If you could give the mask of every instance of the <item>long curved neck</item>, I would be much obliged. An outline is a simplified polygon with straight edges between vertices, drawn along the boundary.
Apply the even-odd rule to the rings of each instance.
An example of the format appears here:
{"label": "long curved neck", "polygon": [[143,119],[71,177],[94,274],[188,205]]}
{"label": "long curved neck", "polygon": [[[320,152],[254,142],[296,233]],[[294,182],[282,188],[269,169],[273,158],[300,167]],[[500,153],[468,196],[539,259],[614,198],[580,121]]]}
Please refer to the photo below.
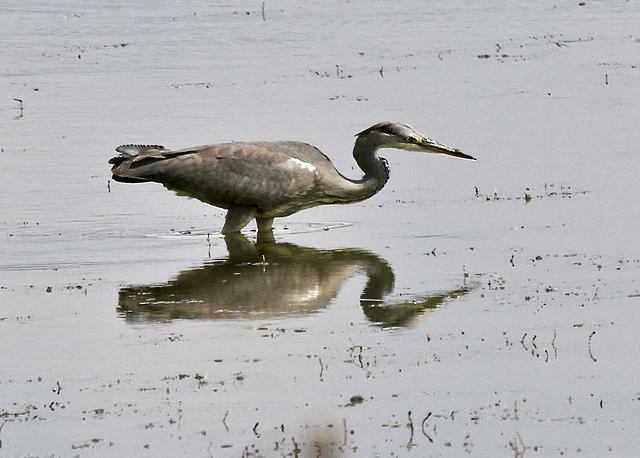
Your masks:
{"label": "long curved neck", "polygon": [[370,183],[369,186],[377,186],[375,192],[379,191],[388,181],[390,174],[389,168],[386,159],[378,157],[376,153],[380,146],[362,136],[357,138],[353,151],[353,156],[357,164],[365,174],[362,181],[364,183]]}
{"label": "long curved neck", "polygon": [[372,196],[382,189],[388,180],[390,175],[389,168],[387,162],[384,158],[380,158],[376,155],[379,145],[369,139],[365,136],[361,136],[357,138],[353,151],[353,157],[358,165],[364,173],[364,177],[359,180],[347,180],[352,184],[348,188],[343,190],[345,195],[343,197],[345,202],[357,202],[368,198]]}

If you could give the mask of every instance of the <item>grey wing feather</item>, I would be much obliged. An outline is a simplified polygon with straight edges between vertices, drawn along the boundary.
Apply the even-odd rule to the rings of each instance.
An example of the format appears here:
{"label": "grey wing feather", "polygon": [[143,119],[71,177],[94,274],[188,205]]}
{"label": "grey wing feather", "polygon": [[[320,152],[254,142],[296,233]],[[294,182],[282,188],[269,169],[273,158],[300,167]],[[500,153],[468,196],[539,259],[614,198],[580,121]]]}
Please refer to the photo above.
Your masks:
{"label": "grey wing feather", "polygon": [[129,144],[121,145],[115,149],[118,152],[130,156],[134,156],[146,152],[150,150],[165,151],[170,151],[162,145],[145,145]]}
{"label": "grey wing feather", "polygon": [[125,145],[121,145],[115,149],[120,154],[117,156],[112,158],[108,161],[110,164],[114,164],[114,168],[131,158],[135,161],[145,157],[152,157],[152,154],[145,154],[151,152],[156,152],[161,155],[164,152],[168,152],[170,150],[160,145],[143,145],[127,144]]}

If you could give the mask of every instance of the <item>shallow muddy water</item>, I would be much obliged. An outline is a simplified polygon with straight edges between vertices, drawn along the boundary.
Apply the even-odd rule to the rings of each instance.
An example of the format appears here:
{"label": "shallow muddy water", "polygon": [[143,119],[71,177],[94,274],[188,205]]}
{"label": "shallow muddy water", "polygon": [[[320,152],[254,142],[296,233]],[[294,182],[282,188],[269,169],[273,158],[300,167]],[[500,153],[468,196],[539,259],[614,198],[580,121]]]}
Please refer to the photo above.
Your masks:
{"label": "shallow muddy water", "polygon": [[[99,4],[70,2],[5,2],[0,20],[0,171],[0,349],[0,455],[7,456],[436,456],[634,455],[640,445],[640,382],[637,372],[640,293],[639,196],[640,8],[633,2],[370,2],[244,2],[221,5],[161,2],[152,7],[122,2]],[[171,194],[160,186],[112,183],[107,162],[121,143],[152,143],[174,148],[234,140],[302,140],[320,147],[346,176],[360,176],[350,153],[355,133],[384,119],[406,122],[427,135],[476,156],[476,162],[385,149],[393,175],[383,191],[362,204],[315,208],[275,222],[276,244],[256,245],[252,225],[241,238],[220,238],[224,212]]]}

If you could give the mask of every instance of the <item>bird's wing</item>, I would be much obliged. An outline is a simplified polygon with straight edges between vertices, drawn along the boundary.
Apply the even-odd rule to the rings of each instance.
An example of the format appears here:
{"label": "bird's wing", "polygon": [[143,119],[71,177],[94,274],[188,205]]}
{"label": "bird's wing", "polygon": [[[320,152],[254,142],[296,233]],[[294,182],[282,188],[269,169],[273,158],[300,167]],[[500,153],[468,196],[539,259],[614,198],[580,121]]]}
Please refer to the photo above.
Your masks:
{"label": "bird's wing", "polygon": [[[265,211],[304,200],[306,195],[315,191],[320,164],[315,162],[316,158],[310,148],[317,151],[319,161],[327,161],[326,157],[316,149],[305,144],[292,142],[253,142],[249,143],[231,143],[205,146],[175,151],[148,151],[149,156],[139,159],[140,163],[147,159],[150,167],[155,168],[153,181],[161,182],[168,188],[177,192],[223,208],[230,208],[236,206],[251,206]],[[304,160],[295,156],[298,151],[304,151]],[[157,160],[159,154],[164,160]]]}

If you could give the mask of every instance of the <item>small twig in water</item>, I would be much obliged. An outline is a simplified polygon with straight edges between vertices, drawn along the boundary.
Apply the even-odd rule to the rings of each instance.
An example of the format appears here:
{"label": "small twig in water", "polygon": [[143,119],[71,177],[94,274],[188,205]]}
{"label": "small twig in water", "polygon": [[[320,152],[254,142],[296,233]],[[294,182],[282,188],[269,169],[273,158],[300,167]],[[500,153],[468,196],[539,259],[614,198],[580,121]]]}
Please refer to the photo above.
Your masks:
{"label": "small twig in water", "polygon": [[296,458],[300,455],[301,451],[294,437],[292,437],[292,442],[294,446],[294,448],[293,453]]}
{"label": "small twig in water", "polygon": [[343,418],[343,442],[344,446],[346,446],[348,441],[348,436],[347,423],[346,418]]}
{"label": "small twig in water", "polygon": [[426,421],[429,419],[432,414],[432,412],[429,412],[425,418],[423,420],[421,425],[421,429],[424,436],[428,439],[430,443],[433,443],[434,442],[432,438],[426,433],[425,428]]}
{"label": "small twig in water", "polygon": [[592,337],[596,334],[596,331],[592,331],[592,332],[589,337],[588,342],[588,349],[590,357],[594,362],[597,362],[597,359],[593,356],[591,346]]}
{"label": "small twig in water", "polygon": [[413,422],[411,416],[412,411],[408,411],[408,419],[409,421],[407,425],[410,429],[410,438],[407,444],[407,449],[409,449],[413,448],[415,444],[413,443],[414,433],[414,427]]}
{"label": "small twig in water", "polygon": [[229,428],[227,424],[226,425],[226,420],[229,413],[228,409],[225,413],[225,414],[222,421],[224,426],[225,426],[226,431],[229,432]]}
{"label": "small twig in water", "polygon": [[[515,458],[523,458],[526,450],[528,448],[524,443],[519,433],[516,433],[516,436],[513,441],[509,442],[510,447],[511,447],[515,454]],[[522,450],[520,450],[520,445],[522,446]]]}
{"label": "small twig in water", "polygon": [[525,344],[525,339],[527,335],[527,333],[525,333],[522,338],[520,342],[523,347],[527,352],[528,350],[528,349]]}
{"label": "small twig in water", "polygon": [[23,100],[16,98],[15,98],[12,100],[19,102],[20,106],[20,114],[14,119],[19,119],[23,117]]}

